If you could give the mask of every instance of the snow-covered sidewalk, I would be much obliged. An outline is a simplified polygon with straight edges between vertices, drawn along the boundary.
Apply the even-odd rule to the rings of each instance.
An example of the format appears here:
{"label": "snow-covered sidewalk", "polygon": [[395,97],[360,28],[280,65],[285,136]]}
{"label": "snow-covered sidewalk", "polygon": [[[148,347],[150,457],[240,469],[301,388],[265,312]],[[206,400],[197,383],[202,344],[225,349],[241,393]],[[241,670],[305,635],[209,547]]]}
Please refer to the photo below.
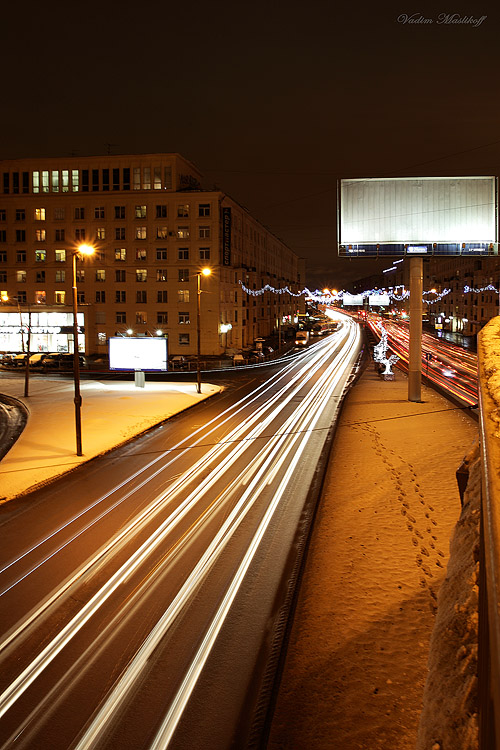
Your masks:
{"label": "snow-covered sidewalk", "polygon": [[477,439],[477,423],[463,410],[457,408],[430,389],[422,387],[422,404],[407,401],[407,378],[397,370],[396,381],[383,381],[369,368],[347,398],[337,432],[308,555],[269,742],[268,749],[374,750],[379,749],[415,750],[428,666],[429,644],[435,621],[438,592],[446,574],[450,540],[461,511],[455,472]]}

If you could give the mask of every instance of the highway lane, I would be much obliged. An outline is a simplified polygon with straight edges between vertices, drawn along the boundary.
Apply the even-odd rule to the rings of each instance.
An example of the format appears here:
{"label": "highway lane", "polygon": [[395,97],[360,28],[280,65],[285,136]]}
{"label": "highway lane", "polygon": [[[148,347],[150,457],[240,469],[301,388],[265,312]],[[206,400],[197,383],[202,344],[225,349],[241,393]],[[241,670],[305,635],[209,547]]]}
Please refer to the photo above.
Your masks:
{"label": "highway lane", "polygon": [[283,573],[303,522],[304,504],[324,442],[359,350],[359,328],[351,321],[345,321],[339,331],[271,369],[256,369],[221,397],[167,423],[150,434],[21,501],[0,509],[0,530],[4,541],[0,561],[1,636],[0,641],[0,747],[55,748],[230,747],[235,733],[248,731],[251,711],[241,711],[250,692],[257,695],[256,663],[279,611]]}

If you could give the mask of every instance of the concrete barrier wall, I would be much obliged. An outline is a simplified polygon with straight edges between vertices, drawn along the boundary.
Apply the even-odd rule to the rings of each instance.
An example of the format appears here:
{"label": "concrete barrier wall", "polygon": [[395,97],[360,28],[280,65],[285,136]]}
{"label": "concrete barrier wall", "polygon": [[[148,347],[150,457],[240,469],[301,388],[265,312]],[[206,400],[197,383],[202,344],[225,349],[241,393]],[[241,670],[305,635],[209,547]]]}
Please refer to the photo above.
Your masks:
{"label": "concrete barrier wall", "polygon": [[500,317],[495,317],[478,333],[478,372],[480,403],[480,442],[482,465],[481,539],[482,555],[482,583],[480,590],[479,656],[479,694],[481,718],[480,735],[480,748],[500,748],[500,742]]}

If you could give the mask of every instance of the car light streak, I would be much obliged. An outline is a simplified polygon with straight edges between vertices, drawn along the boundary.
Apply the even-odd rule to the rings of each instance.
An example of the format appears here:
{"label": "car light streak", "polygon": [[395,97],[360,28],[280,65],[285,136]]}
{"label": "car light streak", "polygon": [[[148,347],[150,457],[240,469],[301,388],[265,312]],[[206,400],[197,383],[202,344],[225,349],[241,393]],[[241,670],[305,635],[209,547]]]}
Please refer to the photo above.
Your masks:
{"label": "car light streak", "polygon": [[[254,475],[248,487],[173,602],[150,634],[76,746],[76,750],[89,750],[94,747],[133,687],[136,680],[142,673],[152,653],[166,633],[172,622],[200,582],[200,575],[206,575],[238,526],[269,484],[269,477],[264,473],[270,469],[273,477],[286,465],[286,472],[278,487],[253,539],[193,661],[151,748],[166,747],[172,735],[189,698],[246,572],[304,450],[322,414],[322,407],[327,403],[340,379],[345,372],[345,361],[353,344],[352,339],[341,354],[341,365],[337,360],[315,386],[315,393],[308,399],[309,403],[300,405],[284,427],[288,431],[275,436],[260,454],[261,461],[265,458],[264,463],[254,464]],[[298,420],[308,423],[300,432],[287,432],[296,428]],[[359,340],[359,331],[355,330],[354,342]],[[293,448],[300,439],[300,445],[291,456]]]}
{"label": "car light streak", "polygon": [[[299,371],[293,380],[294,386],[285,396],[286,387],[281,389],[243,425],[236,428],[231,434],[231,440],[241,439],[250,425],[256,425],[245,438],[232,449],[222,462],[220,452],[228,450],[228,442],[215,446],[188,472],[180,476],[154,503],[155,507],[160,503],[171,497],[188,482],[195,481],[211,460],[218,460],[219,464],[181,504],[168,519],[161,524],[139,548],[44,649],[7,689],[0,697],[0,715],[4,714],[44,669],[48,665],[124,581],[144,562],[146,558],[166,537],[200,495],[210,489],[253,440],[260,435],[283,409],[284,404],[290,402],[301,389],[300,375],[310,378],[320,366],[323,355],[321,351],[314,360],[304,367],[305,373]],[[146,517],[148,510],[141,515],[141,520]],[[266,409],[269,413],[264,417]],[[126,531],[120,537],[126,536]]]}

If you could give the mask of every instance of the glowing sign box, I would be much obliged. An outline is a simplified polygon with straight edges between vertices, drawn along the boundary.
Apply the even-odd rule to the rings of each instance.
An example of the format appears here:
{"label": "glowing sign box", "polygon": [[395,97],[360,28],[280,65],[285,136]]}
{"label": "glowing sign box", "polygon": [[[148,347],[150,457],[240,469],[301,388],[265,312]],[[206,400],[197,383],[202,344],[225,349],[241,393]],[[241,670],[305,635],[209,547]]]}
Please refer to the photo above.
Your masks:
{"label": "glowing sign box", "polygon": [[111,370],[147,370],[166,371],[168,360],[168,346],[166,338],[138,337],[109,337],[109,365]]}
{"label": "glowing sign box", "polygon": [[379,294],[377,295],[369,295],[368,301],[370,306],[390,306],[390,297],[385,294]]}
{"label": "glowing sign box", "polygon": [[497,198],[497,179],[492,176],[446,177],[340,179],[338,195],[338,231],[339,255],[346,257],[425,255],[498,255]]}
{"label": "glowing sign box", "polygon": [[357,305],[363,306],[364,300],[363,295],[352,295],[344,293],[342,300],[344,306]]}

